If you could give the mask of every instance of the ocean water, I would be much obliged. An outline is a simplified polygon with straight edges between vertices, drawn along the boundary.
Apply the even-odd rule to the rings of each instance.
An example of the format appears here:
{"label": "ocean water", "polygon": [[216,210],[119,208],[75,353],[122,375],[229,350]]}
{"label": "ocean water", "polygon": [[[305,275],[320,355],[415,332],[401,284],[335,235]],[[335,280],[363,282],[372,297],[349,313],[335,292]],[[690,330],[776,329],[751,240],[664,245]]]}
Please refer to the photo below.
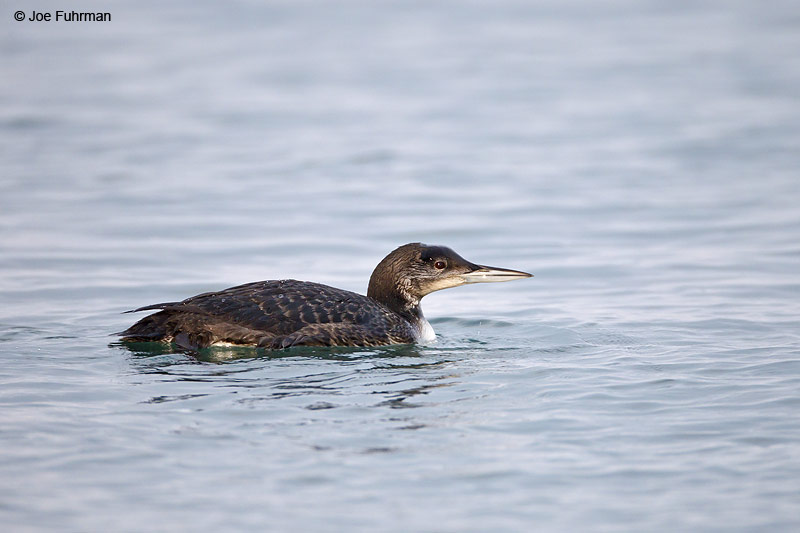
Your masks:
{"label": "ocean water", "polygon": [[[800,517],[800,10],[795,2],[486,1],[482,2],[287,1],[77,3],[73,11],[111,10],[110,23],[15,22],[13,10],[63,10],[56,2],[5,6],[0,16],[0,505],[0,526],[11,531],[799,531]],[[374,264],[397,245],[417,241],[447,245],[474,262],[531,271],[534,279],[441,291],[422,301],[439,340],[430,346],[263,351],[219,348],[192,355],[161,345],[122,346],[114,335],[139,317],[122,311],[255,280],[294,277],[363,292]]]}

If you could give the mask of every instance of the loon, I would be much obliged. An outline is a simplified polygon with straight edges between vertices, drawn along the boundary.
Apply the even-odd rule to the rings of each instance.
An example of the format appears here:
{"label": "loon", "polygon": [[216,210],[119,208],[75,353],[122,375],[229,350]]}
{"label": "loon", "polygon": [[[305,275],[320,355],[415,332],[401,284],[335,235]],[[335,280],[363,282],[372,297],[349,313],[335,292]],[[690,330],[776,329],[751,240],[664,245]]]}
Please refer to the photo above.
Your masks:
{"label": "loon", "polygon": [[420,299],[432,292],[469,283],[499,282],[531,277],[529,273],[471,263],[447,247],[410,243],[395,249],[380,262],[371,275],[366,296],[317,283],[289,279],[253,282],[219,291],[200,294],[181,301],[150,305],[126,312],[157,310],[119,334],[125,342],[173,342],[183,349],[196,350],[215,345],[241,345],[280,349],[296,346],[374,346],[434,341],[435,335],[420,307]]}

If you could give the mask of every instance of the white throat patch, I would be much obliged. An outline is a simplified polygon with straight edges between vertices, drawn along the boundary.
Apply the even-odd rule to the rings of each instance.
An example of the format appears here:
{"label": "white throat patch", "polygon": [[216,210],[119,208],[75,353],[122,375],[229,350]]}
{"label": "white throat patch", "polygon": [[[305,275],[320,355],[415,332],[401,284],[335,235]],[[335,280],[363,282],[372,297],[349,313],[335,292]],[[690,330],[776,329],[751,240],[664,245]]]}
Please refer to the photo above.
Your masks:
{"label": "white throat patch", "polygon": [[417,326],[417,338],[418,342],[423,343],[430,343],[436,341],[436,335],[432,327],[428,321],[423,317]]}

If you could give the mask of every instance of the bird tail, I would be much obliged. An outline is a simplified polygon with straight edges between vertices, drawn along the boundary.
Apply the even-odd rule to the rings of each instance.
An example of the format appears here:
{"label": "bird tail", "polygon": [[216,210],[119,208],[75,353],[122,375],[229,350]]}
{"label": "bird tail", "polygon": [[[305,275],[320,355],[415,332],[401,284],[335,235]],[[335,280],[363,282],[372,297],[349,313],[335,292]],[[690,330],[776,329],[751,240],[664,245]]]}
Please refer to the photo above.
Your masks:
{"label": "bird tail", "polygon": [[132,313],[150,310],[162,310],[172,308],[180,304],[182,302],[167,302],[163,303],[153,304],[135,309],[124,311],[123,314]]}
{"label": "bird tail", "polygon": [[151,305],[128,311],[126,313],[158,309],[162,311],[146,316],[125,330],[115,334],[122,337],[122,340],[133,341],[156,341],[164,339],[170,335],[167,326],[167,321],[174,314],[166,310],[177,303],[164,303]]}

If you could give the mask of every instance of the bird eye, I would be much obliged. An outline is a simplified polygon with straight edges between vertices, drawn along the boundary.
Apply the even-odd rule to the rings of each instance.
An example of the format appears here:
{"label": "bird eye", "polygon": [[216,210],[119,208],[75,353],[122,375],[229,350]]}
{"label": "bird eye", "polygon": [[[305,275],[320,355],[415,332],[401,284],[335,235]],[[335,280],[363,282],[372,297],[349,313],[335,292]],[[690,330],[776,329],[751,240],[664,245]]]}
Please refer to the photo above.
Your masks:
{"label": "bird eye", "polygon": [[434,267],[439,270],[441,270],[445,268],[446,266],[446,262],[444,261],[439,260],[434,263]]}

